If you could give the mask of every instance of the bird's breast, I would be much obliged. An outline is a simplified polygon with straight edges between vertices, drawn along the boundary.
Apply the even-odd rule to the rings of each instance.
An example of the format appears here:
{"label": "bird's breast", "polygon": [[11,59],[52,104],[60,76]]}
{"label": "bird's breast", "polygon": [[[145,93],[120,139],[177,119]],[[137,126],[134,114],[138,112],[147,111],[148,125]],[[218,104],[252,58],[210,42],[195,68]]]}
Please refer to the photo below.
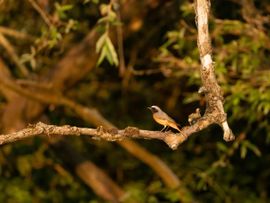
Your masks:
{"label": "bird's breast", "polygon": [[153,114],[153,117],[156,122],[162,125],[167,126],[168,120],[167,119],[160,116],[156,114]]}

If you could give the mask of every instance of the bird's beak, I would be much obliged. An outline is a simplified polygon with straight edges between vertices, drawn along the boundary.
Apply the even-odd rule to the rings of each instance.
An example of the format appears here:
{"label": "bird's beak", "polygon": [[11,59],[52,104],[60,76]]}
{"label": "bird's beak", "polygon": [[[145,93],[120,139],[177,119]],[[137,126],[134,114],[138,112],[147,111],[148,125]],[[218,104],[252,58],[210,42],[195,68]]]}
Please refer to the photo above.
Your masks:
{"label": "bird's beak", "polygon": [[152,107],[146,107],[152,112],[153,114],[153,110]]}

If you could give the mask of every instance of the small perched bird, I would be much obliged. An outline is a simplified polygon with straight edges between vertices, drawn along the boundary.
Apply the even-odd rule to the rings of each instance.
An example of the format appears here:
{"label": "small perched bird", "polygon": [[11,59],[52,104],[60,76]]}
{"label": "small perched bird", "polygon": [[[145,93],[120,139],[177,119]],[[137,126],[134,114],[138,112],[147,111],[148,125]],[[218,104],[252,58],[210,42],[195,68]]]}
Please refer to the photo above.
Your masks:
{"label": "small perched bird", "polygon": [[174,128],[175,129],[179,131],[180,133],[181,131],[178,126],[179,126],[175,121],[164,112],[157,106],[153,105],[155,106],[147,107],[152,111],[153,117],[153,119],[158,123],[164,126],[164,128],[160,131],[162,131],[168,127]]}

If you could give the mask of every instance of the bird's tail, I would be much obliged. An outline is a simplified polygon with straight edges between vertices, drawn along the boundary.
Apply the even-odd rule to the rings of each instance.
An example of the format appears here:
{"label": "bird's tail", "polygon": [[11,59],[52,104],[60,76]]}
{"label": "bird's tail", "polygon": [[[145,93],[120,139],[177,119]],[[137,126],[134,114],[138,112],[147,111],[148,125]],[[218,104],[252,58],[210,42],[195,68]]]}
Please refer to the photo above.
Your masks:
{"label": "bird's tail", "polygon": [[180,127],[180,125],[174,122],[169,122],[169,126],[179,131],[180,132],[181,132]]}

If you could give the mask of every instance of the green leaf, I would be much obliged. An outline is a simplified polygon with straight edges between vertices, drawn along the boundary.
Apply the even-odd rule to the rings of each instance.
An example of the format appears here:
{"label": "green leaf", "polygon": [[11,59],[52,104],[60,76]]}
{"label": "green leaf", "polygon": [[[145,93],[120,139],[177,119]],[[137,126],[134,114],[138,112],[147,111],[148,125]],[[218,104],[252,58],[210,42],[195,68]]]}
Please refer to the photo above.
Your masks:
{"label": "green leaf", "polygon": [[67,5],[65,5],[61,6],[61,10],[64,11],[71,10],[73,7],[73,5],[69,4]]}
{"label": "green leaf", "polygon": [[109,37],[107,38],[106,39],[106,45],[108,48],[108,52],[110,55],[111,60],[112,58],[112,64],[115,64],[113,65],[118,66],[119,63],[117,54],[115,49]]}
{"label": "green leaf", "polygon": [[111,65],[113,65],[114,64],[112,56],[108,47],[107,42],[104,47],[106,50],[106,58],[110,64]]}
{"label": "green leaf", "polygon": [[98,40],[96,44],[96,53],[99,53],[101,49],[104,45],[107,37],[108,37],[107,33],[105,32]]}
{"label": "green leaf", "polygon": [[99,24],[103,23],[104,22],[108,22],[109,21],[109,17],[107,16],[101,18],[96,22]]}
{"label": "green leaf", "polygon": [[179,202],[179,192],[177,191],[169,191],[165,193],[166,196],[169,201],[170,199],[170,202]]}
{"label": "green leaf", "polygon": [[59,17],[63,19],[67,17],[66,13],[65,12],[72,9],[73,7],[74,6],[70,4],[62,5],[58,4],[60,3],[55,3],[55,5],[56,11]]}
{"label": "green leaf", "polygon": [[101,4],[99,8],[100,10],[101,15],[103,15],[103,16],[107,14],[109,10],[109,5],[105,4]]}
{"label": "green leaf", "polygon": [[97,66],[99,66],[103,61],[106,56],[106,49],[104,46],[101,51],[101,53],[97,63]]}
{"label": "green leaf", "polygon": [[30,174],[32,169],[32,165],[30,164],[31,160],[30,161],[31,157],[25,156],[21,156],[19,157],[18,157],[17,161],[17,165],[18,171],[19,171],[21,175],[26,176]]}
{"label": "green leaf", "polygon": [[114,22],[117,18],[117,16],[115,12],[111,11],[108,13],[108,19],[110,22]]}
{"label": "green leaf", "polygon": [[224,143],[219,142],[217,143],[217,147],[220,151],[227,152],[228,150],[228,149],[226,145]]}
{"label": "green leaf", "polygon": [[244,143],[241,147],[240,154],[240,156],[243,160],[245,158],[247,153],[247,149],[245,144]]}
{"label": "green leaf", "polygon": [[97,42],[96,47],[96,51],[97,53],[101,52],[97,64],[99,66],[105,58],[107,59],[111,66],[112,65],[118,66],[119,63],[116,51],[107,33],[104,33],[99,39]]}

